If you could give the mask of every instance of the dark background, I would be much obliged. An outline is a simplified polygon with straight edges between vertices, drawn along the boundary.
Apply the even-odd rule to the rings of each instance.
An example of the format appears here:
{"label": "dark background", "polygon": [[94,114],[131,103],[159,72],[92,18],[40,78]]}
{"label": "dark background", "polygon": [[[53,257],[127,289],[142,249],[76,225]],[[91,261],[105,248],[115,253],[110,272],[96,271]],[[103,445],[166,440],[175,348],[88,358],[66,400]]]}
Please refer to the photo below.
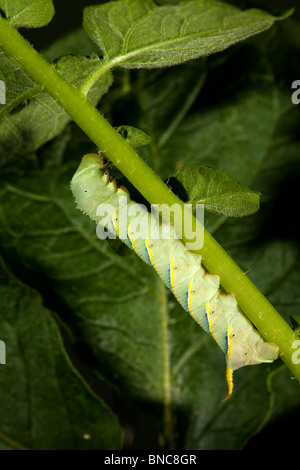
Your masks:
{"label": "dark background", "polygon": [[[76,355],[72,354],[72,346],[67,344],[67,348],[75,364],[95,391],[99,393],[120,418],[125,428],[125,448],[138,449],[144,448],[151,449],[157,448],[157,429],[153,418],[130,408],[120,401],[115,392],[104,384],[100,383],[91,370],[86,369],[84,365],[79,362]],[[94,4],[105,3],[105,0],[53,0],[56,12],[55,16],[48,26],[34,30],[22,30],[22,34],[32,43],[35,48],[41,51],[61,35],[65,34],[81,26],[82,22],[82,12],[84,7]],[[277,447],[284,451],[299,448],[299,431],[295,430],[295,440],[291,442],[290,426],[299,418],[299,413],[296,415],[286,417],[265,427],[261,433],[254,437],[246,447],[246,450],[255,451],[273,449]],[[293,18],[300,20],[300,0],[253,0],[253,4],[274,13],[277,8],[286,10],[292,7],[296,8]],[[238,4],[243,7],[247,2],[243,0],[227,0],[228,3]]]}
{"label": "dark background", "polygon": [[[105,3],[108,0],[53,0],[56,13],[50,24],[43,28],[27,30],[23,30],[22,33],[39,51],[44,48],[60,35],[67,33],[81,26],[82,22],[82,10],[87,6],[95,4]],[[300,0],[255,0],[251,3],[258,5],[256,6],[267,9],[274,12],[278,8],[285,10],[295,7],[296,10],[293,16],[299,20],[300,20]],[[227,0],[227,3],[240,3],[242,5],[246,3],[245,1],[236,2],[229,0]]]}

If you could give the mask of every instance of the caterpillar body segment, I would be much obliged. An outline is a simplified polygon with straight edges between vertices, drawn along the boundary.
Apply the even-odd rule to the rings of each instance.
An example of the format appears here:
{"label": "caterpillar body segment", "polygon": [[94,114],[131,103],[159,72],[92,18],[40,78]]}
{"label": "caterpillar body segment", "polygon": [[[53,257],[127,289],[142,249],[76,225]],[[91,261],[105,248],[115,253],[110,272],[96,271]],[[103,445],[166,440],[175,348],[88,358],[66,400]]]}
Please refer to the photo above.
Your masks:
{"label": "caterpillar body segment", "polygon": [[[220,277],[208,273],[201,265],[201,256],[188,251],[185,245],[178,239],[173,226],[159,221],[157,217],[135,202],[130,200],[128,191],[114,179],[108,170],[108,163],[106,159],[96,154],[87,154],[82,160],[71,181],[71,188],[78,208],[86,214],[93,220],[118,237],[146,263],[153,266],[165,284],[172,292],[182,306],[206,332],[210,333],[225,355],[227,365],[226,378],[228,386],[228,393],[224,400],[231,396],[233,389],[233,371],[247,365],[274,361],[278,356],[278,348],[275,344],[265,342],[260,334],[239,309],[234,295],[226,293],[220,289]],[[112,211],[107,219],[99,215],[98,208],[101,204],[111,204]],[[123,223],[123,212],[126,208],[127,214],[127,224]],[[137,232],[141,233],[140,237],[136,237]],[[120,196],[122,201],[120,205]]]}

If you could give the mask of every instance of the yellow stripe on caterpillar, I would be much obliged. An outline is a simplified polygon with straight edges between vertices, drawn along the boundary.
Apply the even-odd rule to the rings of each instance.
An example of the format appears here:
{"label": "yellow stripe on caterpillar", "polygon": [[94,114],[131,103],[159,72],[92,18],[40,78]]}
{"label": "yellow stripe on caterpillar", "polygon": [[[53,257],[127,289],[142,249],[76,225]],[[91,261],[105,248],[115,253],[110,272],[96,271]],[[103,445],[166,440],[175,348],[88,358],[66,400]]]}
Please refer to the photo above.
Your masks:
{"label": "yellow stripe on caterpillar", "polygon": [[157,272],[157,269],[154,262],[153,257],[153,253],[152,253],[147,237],[145,240],[145,244],[147,249],[150,261],[152,265],[156,270]]}
{"label": "yellow stripe on caterpillar", "polygon": [[174,266],[173,258],[171,256],[170,258],[170,277],[172,290],[175,296],[176,296],[175,289],[175,285]]}

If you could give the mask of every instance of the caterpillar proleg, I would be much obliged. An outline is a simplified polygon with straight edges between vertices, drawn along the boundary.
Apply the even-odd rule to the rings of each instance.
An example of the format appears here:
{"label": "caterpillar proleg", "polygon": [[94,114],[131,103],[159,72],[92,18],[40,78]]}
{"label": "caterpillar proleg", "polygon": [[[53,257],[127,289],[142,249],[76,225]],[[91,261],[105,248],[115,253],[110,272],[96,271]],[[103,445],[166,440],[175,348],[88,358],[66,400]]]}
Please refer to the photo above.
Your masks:
{"label": "caterpillar proleg", "polygon": [[[135,237],[135,217],[130,215],[130,209],[138,204],[131,200],[126,189],[117,182],[109,172],[107,159],[96,154],[89,154],[84,156],[71,181],[71,189],[78,207],[82,211],[98,224],[123,240],[125,244],[139,255],[144,262],[153,266],[165,284],[173,293],[182,306],[206,332],[210,333],[225,355],[227,365],[226,376],[228,392],[223,402],[231,396],[233,389],[233,371],[247,365],[258,364],[266,362],[273,362],[278,356],[278,348],[275,344],[265,342],[260,334],[240,310],[237,304],[234,294],[222,292],[219,277],[208,273],[201,265],[201,256],[191,252],[186,247],[177,237],[173,226],[153,219],[153,214],[144,209],[140,208],[139,225],[151,227],[151,231],[146,230],[141,238]],[[125,226],[121,223],[120,216],[119,202],[121,196],[126,197],[128,218]],[[98,209],[102,203],[109,203],[113,209],[105,221],[99,214]],[[165,229],[169,234],[168,240],[161,236]]]}

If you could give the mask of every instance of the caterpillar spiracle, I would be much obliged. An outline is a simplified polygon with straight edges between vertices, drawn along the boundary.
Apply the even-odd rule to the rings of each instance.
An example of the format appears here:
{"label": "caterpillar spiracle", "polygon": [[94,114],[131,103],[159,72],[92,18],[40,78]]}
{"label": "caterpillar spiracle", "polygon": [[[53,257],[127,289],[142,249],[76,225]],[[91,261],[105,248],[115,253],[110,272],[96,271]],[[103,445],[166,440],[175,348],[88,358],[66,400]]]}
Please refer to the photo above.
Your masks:
{"label": "caterpillar spiracle", "polygon": [[[153,266],[165,284],[172,292],[182,306],[206,332],[211,334],[213,338],[225,354],[227,366],[226,373],[228,392],[223,402],[231,396],[233,389],[233,371],[244,366],[274,361],[278,356],[278,348],[275,344],[266,342],[238,307],[234,294],[225,292],[220,289],[220,277],[208,273],[201,265],[201,256],[191,252],[186,247],[176,236],[172,226],[153,219],[153,214],[140,206],[143,215],[139,217],[140,226],[147,219],[151,232],[145,233],[143,238],[134,238],[132,228],[134,220],[130,215],[130,206],[138,204],[131,200],[127,190],[115,180],[109,171],[107,159],[96,154],[89,154],[84,156],[71,181],[71,189],[78,207],[82,211],[98,224],[102,224],[105,229],[116,235],[145,262]],[[119,219],[119,206],[120,196],[126,196],[128,219],[127,225],[122,228]],[[98,215],[97,208],[104,203],[108,203],[114,208],[107,221]],[[172,235],[167,239],[156,237],[165,227]]]}

